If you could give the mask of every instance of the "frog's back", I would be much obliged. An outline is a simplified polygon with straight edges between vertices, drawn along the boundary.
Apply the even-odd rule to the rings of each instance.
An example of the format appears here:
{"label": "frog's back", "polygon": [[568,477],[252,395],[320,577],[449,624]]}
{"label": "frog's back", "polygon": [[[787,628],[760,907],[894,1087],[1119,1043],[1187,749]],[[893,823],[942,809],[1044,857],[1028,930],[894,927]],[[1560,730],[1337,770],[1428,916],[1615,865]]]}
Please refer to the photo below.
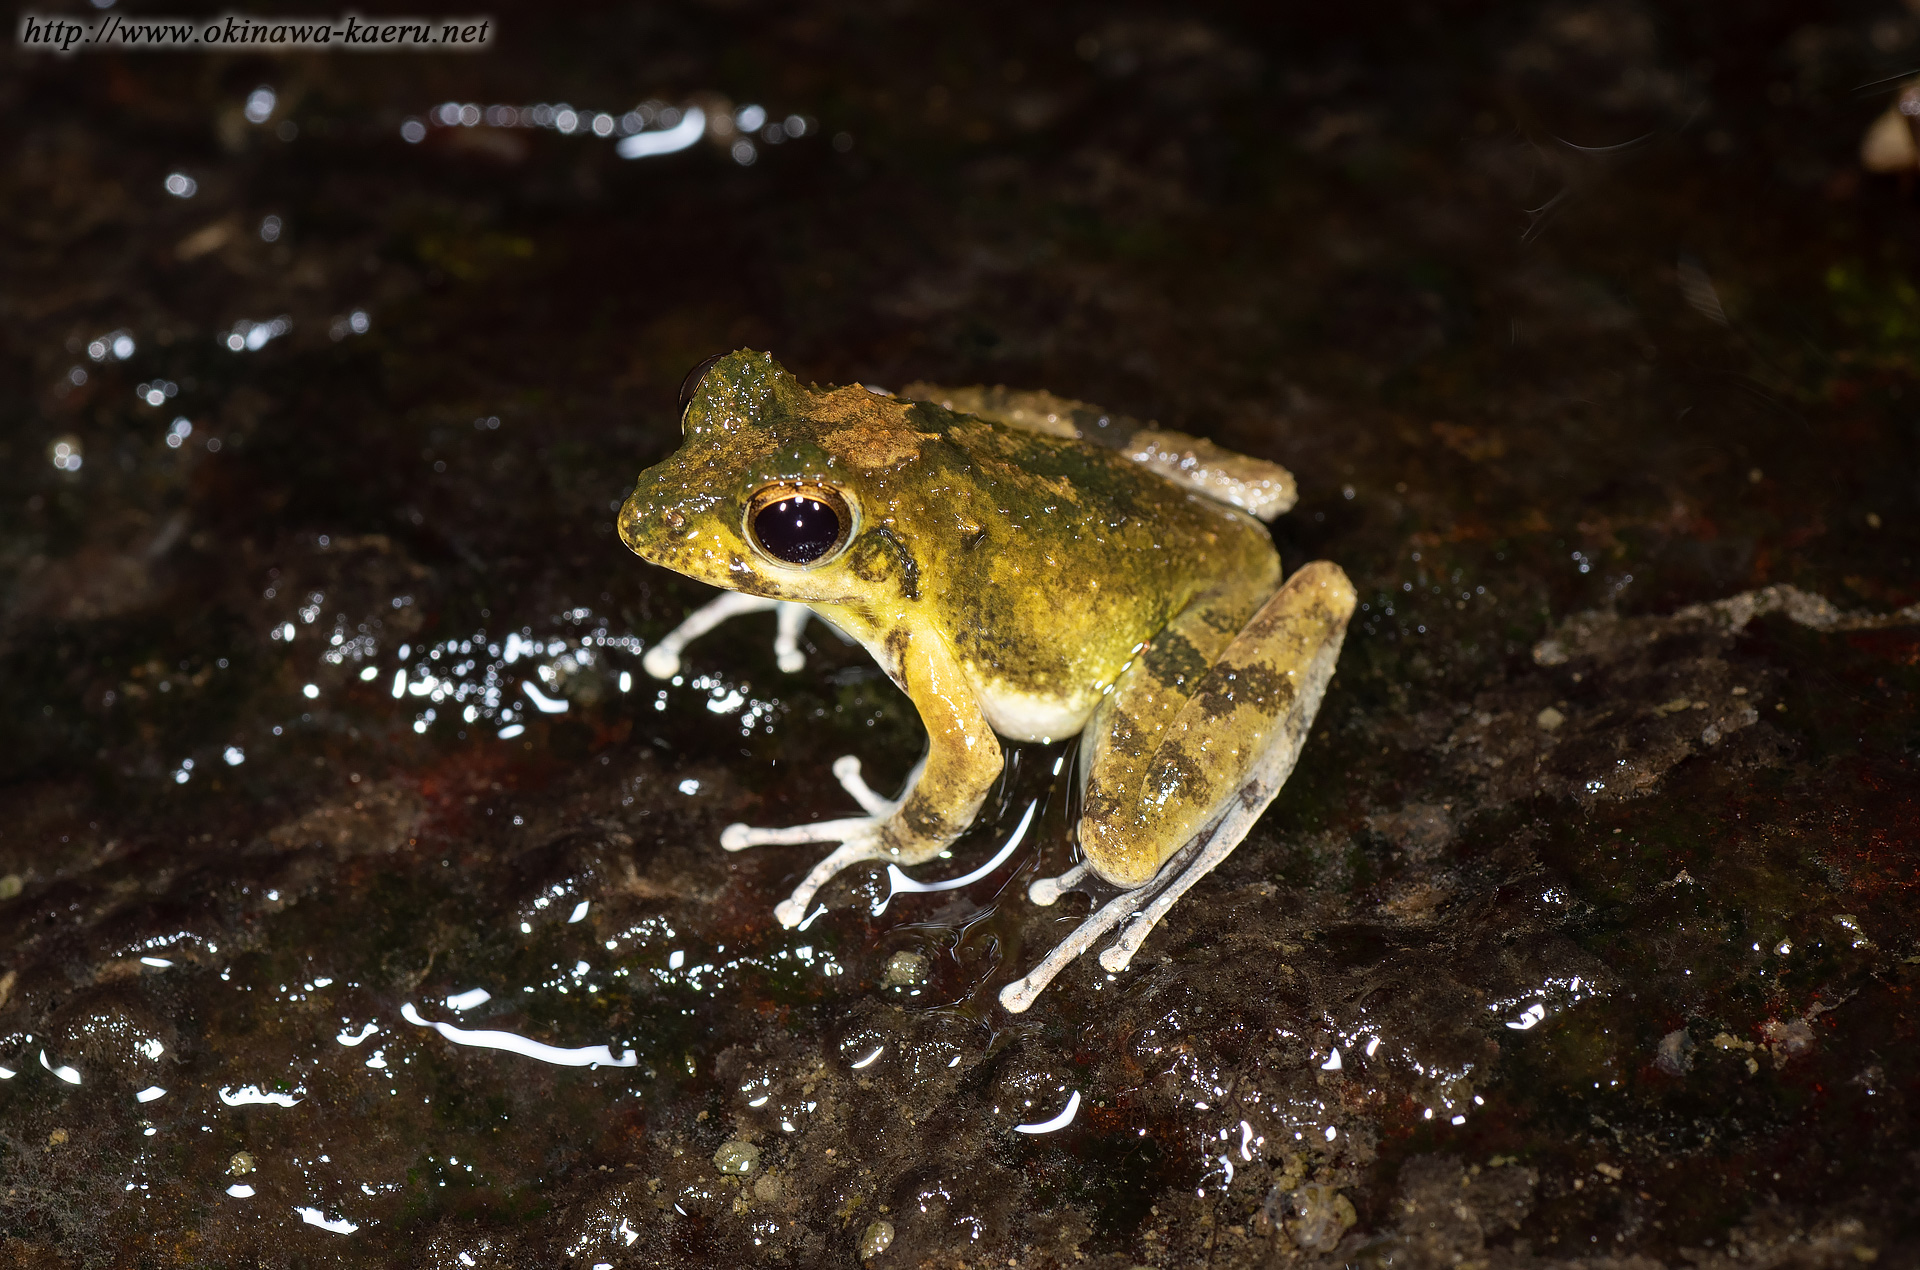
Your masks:
{"label": "frog's back", "polygon": [[934,437],[894,487],[873,489],[889,526],[912,553],[929,604],[998,731],[1019,738],[1058,737],[1075,733],[1122,668],[1191,600],[1226,576],[1278,585],[1279,563],[1265,528],[1245,512],[1166,480],[1152,470],[1094,443],[918,406],[923,436]]}
{"label": "frog's back", "polygon": [[1279,464],[1230,451],[1209,441],[1048,392],[979,385],[957,388],[917,382],[906,385],[901,395],[913,400],[932,402],[950,410],[1038,434],[1081,441],[1115,452],[1175,483],[1269,521],[1291,509],[1298,497],[1292,474]]}

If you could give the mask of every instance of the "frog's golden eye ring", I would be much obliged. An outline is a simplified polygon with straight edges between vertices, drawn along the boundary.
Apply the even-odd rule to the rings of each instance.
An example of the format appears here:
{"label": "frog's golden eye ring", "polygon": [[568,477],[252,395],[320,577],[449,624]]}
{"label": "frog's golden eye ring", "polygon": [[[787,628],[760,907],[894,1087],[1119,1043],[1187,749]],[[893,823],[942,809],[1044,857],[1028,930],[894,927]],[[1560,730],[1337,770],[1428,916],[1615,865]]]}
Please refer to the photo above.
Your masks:
{"label": "frog's golden eye ring", "polygon": [[807,483],[782,483],[761,488],[749,501],[745,521],[746,536],[757,549],[775,561],[794,567],[811,567],[828,561],[846,545],[854,529],[855,511],[844,493],[829,486]]}
{"label": "frog's golden eye ring", "polygon": [[717,353],[708,357],[699,363],[685,376],[679,390],[679,406],[683,415],[697,394],[699,387],[708,371],[724,354]]}

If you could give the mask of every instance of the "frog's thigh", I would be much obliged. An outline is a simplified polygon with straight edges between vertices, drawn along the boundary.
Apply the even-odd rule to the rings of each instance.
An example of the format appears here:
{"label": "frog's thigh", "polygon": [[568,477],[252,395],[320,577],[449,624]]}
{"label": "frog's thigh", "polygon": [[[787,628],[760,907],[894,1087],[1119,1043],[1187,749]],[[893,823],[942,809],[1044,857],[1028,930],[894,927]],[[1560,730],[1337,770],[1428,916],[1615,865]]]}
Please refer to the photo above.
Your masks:
{"label": "frog's thigh", "polygon": [[[1081,845],[1093,870],[1110,882],[1128,888],[1141,886],[1252,782],[1262,783],[1267,798],[1290,771],[1317,710],[1356,601],[1351,584],[1337,565],[1319,561],[1298,569],[1220,652],[1202,677],[1179,693],[1149,657],[1134,664],[1094,720],[1086,805],[1080,828]],[[1172,718],[1159,722],[1167,696],[1182,698]],[[1126,715],[1129,700],[1147,706],[1143,714]],[[1143,717],[1152,731],[1142,736]]]}
{"label": "frog's thigh", "polygon": [[1204,677],[1247,620],[1269,596],[1266,592],[1203,595],[1179,612],[1119,676],[1082,731],[1078,765],[1083,785],[1083,838],[1088,824],[1114,821],[1125,808],[1137,803],[1140,783],[1169,726],[1177,718]]}
{"label": "frog's thigh", "polygon": [[1278,562],[1260,577],[1231,579],[1190,601],[1117,680],[1082,733],[1079,767],[1084,781],[1083,842],[1101,826],[1123,824],[1126,812],[1140,804],[1142,783],[1167,734],[1213,666],[1272,595],[1278,578]]}

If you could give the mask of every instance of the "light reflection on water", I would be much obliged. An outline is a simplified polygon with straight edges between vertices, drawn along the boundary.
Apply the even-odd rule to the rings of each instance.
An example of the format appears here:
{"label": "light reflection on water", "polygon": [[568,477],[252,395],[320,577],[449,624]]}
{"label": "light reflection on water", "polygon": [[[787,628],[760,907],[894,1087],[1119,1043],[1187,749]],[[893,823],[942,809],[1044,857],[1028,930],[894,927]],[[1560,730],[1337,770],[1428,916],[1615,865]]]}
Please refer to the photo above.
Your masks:
{"label": "light reflection on water", "polygon": [[428,1021],[410,1002],[402,1005],[401,1014],[409,1023],[433,1029],[448,1040],[460,1045],[500,1050],[559,1066],[587,1066],[634,1067],[638,1065],[637,1053],[629,1047],[617,1060],[607,1045],[570,1048],[555,1047],[508,1032],[496,1030],[467,1030],[442,1022]]}
{"label": "light reflection on water", "polygon": [[[164,774],[173,784],[190,784],[214,759],[235,767],[287,730],[314,721],[310,710],[329,706],[346,688],[388,676],[391,700],[415,703],[411,729],[422,736],[438,725],[488,727],[503,741],[523,736],[528,717],[567,715],[577,703],[596,704],[629,693],[637,677],[631,668],[646,645],[635,634],[613,632],[608,621],[582,606],[557,615],[546,634],[527,624],[498,638],[483,628],[417,645],[408,639],[389,652],[372,615],[356,623],[340,612],[329,626],[322,621],[329,597],[316,590],[297,596],[294,614],[271,623],[266,636],[295,654],[295,675],[309,711],[265,728],[267,737],[238,737],[216,744],[206,755],[185,757]],[[771,731],[787,709],[781,697],[756,695],[747,682],[706,673],[660,688],[652,705],[664,711],[674,689],[688,689],[702,695],[708,713],[736,717],[743,735]],[[412,606],[415,597],[407,593],[390,599],[394,610]],[[370,708],[363,696],[352,703],[356,711]],[[297,656],[304,648],[314,648],[308,661]]]}
{"label": "light reflection on water", "polygon": [[1015,1132],[1031,1135],[1051,1133],[1065,1128],[1072,1123],[1076,1116],[1081,1102],[1081,1093],[1077,1089],[1072,1091],[1065,1107],[1059,1114],[1044,1121],[1013,1126]]}
{"label": "light reflection on water", "polygon": [[979,867],[962,876],[943,881],[923,882],[909,877],[895,864],[888,864],[889,893],[872,905],[871,912],[876,917],[883,914],[894,896],[902,894],[927,893],[963,888],[983,879],[999,868],[1021,844],[1040,804],[1037,800],[1030,803],[1012,834],[999,850]]}
{"label": "light reflection on water", "polygon": [[350,1234],[360,1229],[359,1224],[345,1218],[329,1218],[325,1211],[317,1208],[296,1206],[294,1210],[305,1223],[333,1233]]}
{"label": "light reflection on water", "polygon": [[292,1094],[274,1091],[263,1091],[256,1085],[248,1085],[235,1089],[223,1087],[218,1091],[219,1100],[229,1107],[252,1105],[271,1105],[289,1108],[297,1105],[305,1099]]}
{"label": "light reflection on water", "polygon": [[[762,145],[777,146],[822,132],[817,119],[797,112],[778,117],[756,102],[734,107],[718,94],[707,93],[679,107],[652,99],[621,113],[575,107],[568,103],[523,105],[447,102],[402,122],[399,133],[408,144],[420,144],[436,134],[483,127],[496,130],[546,130],[562,135],[606,139],[616,138],[616,152],[621,158],[635,160],[686,152],[704,139],[713,141],[743,168],[756,163]],[[845,150],[843,132],[836,137],[835,149]]]}
{"label": "light reflection on water", "polygon": [[707,118],[699,106],[691,106],[673,126],[653,131],[639,131],[625,137],[616,145],[616,153],[624,159],[636,159],[674,153],[691,147],[703,137],[707,130]]}

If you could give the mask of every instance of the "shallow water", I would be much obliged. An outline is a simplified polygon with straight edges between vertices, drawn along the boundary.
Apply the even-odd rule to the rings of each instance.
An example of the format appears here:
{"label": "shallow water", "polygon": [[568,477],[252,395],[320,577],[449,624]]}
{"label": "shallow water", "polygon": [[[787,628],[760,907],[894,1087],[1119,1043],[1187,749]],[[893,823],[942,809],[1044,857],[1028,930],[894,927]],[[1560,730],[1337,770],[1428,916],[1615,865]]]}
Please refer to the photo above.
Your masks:
{"label": "shallow water", "polygon": [[[1914,1168],[1917,760],[1916,461],[1912,183],[1858,171],[1858,138],[1920,55],[1920,20],[1894,4],[1829,9],[1568,3],[1481,9],[1399,6],[1276,21],[1262,9],[920,9],[501,11],[499,45],[474,57],[24,56],[1,82],[6,426],[0,445],[0,1230],[14,1265],[577,1265],[1079,1265],[1853,1265],[1920,1261]],[[1288,464],[1303,500],[1274,530],[1285,560],[1338,560],[1365,601],[1301,768],[1252,835],[1115,977],[1085,959],[1018,1018],[993,1000],[1076,916],[1026,902],[1026,883],[1070,861],[1063,746],[1021,746],[975,831],[923,879],[968,873],[1038,809],[1008,862],[967,888],[892,897],[880,870],[847,875],[804,931],[770,917],[817,850],[719,851],[720,827],[848,814],[829,764],[855,752],[878,788],[906,775],[920,725],[862,653],[810,626],[803,673],[775,668],[769,617],[743,619],[693,646],[679,680],[651,681],[638,655],[706,594],[624,552],[612,516],[636,472],[674,447],[678,381],[702,356],[743,345],[769,349],[805,379],[1046,386]],[[758,105],[760,130],[625,161],[618,140]]]}

